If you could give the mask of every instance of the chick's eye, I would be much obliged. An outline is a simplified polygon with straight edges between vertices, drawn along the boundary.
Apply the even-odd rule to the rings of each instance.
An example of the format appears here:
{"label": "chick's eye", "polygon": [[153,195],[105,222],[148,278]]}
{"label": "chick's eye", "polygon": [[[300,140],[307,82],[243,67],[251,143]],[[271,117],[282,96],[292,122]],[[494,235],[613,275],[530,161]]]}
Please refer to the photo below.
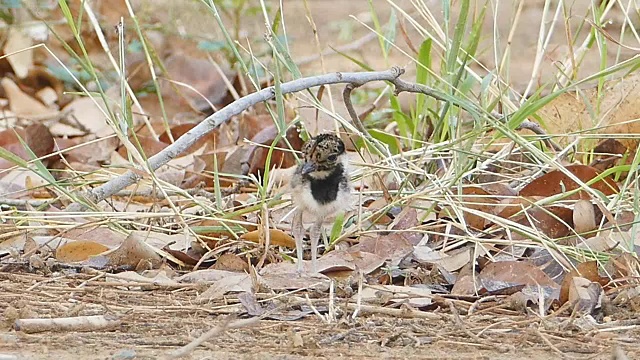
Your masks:
{"label": "chick's eye", "polygon": [[333,155],[328,156],[328,160],[333,162],[334,161],[338,160],[337,159],[337,155],[333,154]]}

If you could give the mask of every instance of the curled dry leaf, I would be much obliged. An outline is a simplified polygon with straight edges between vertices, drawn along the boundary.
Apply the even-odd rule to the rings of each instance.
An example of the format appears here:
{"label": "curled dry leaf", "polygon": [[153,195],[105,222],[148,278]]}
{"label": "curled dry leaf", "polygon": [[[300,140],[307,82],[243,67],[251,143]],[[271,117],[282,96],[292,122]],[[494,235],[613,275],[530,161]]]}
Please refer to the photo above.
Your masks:
{"label": "curled dry leaf", "polygon": [[[317,262],[316,267],[317,273],[315,275],[339,271],[350,271],[357,270],[361,271],[366,275],[381,267],[385,262],[384,258],[372,253],[350,250],[334,250],[320,257]],[[264,276],[283,274],[289,276],[292,274],[297,274],[297,265],[291,262],[281,262],[279,263],[272,263],[265,266],[259,273]],[[311,273],[311,262],[303,260],[303,267],[305,272]]]}
{"label": "curled dry leaf", "polygon": [[453,199],[459,199],[461,203],[459,207],[464,213],[465,224],[473,228],[478,230],[482,230],[491,222],[482,216],[465,210],[466,209],[470,209],[490,214],[494,212],[495,205],[499,203],[499,200],[494,196],[482,188],[475,186],[467,186],[462,189],[462,195],[459,197],[454,194]]}
{"label": "curled dry leaf", "polygon": [[[391,225],[391,229],[396,231],[401,230],[408,230],[413,228],[418,225],[418,213],[416,209],[411,207],[407,206],[398,214],[394,220]],[[404,238],[413,246],[418,245],[425,235],[422,232],[404,231],[397,233]]]}
{"label": "curled dry leaf", "polygon": [[[62,155],[68,163],[79,163],[96,166],[104,163],[111,158],[112,153],[117,149],[119,142],[118,137],[107,137],[96,141],[86,142],[86,138],[55,138],[55,151],[64,151]],[[81,144],[83,145],[73,149],[69,149]]]}
{"label": "curled dry leaf", "polygon": [[566,207],[549,205],[542,206],[534,205],[539,200],[543,198],[539,197],[520,197],[516,198],[508,199],[509,203],[503,203],[504,208],[498,214],[499,217],[506,218],[510,218],[511,220],[541,232],[551,238],[556,238],[563,237],[570,233],[573,222],[573,213],[572,209]]}
{"label": "curled dry leaf", "polygon": [[578,200],[574,206],[573,217],[573,222],[576,233],[580,234],[584,234],[588,237],[588,234],[585,234],[594,230],[597,229],[596,216],[594,207],[589,200],[582,199]]}
{"label": "curled dry leaf", "polygon": [[448,251],[445,253],[441,251],[435,251],[427,246],[415,246],[413,253],[413,257],[417,262],[432,264],[440,266],[445,270],[449,272],[453,272],[459,270],[469,263],[474,263],[477,257],[485,255],[487,253],[481,246],[476,249],[472,246],[468,246]]}
{"label": "curled dry leaf", "polygon": [[596,261],[587,261],[579,264],[564,277],[561,288],[559,300],[561,305],[569,300],[571,287],[578,286],[572,282],[574,278],[579,277],[587,280],[589,283],[594,282],[602,284],[600,285],[605,285],[609,282],[608,278],[599,276],[598,265]]}
{"label": "curled dry leaf", "polygon": [[[96,96],[95,98],[89,97],[78,97],[72,101],[63,108],[64,113],[68,112],[70,116],[73,116],[74,122],[73,124],[78,126],[80,130],[98,137],[106,137],[115,133],[107,121],[108,115],[107,107],[102,97]],[[115,108],[118,106],[117,100],[120,94],[114,92],[119,91],[116,85],[105,92],[105,97],[108,102],[108,107]],[[134,124],[139,121],[138,116],[134,116]]]}
{"label": "curled dry leaf", "polygon": [[124,241],[120,247],[104,255],[108,261],[108,265],[117,267],[122,266],[137,267],[142,262],[149,262],[154,268],[160,265],[161,261],[161,258],[151,246],[147,244],[142,236],[132,232]]}
{"label": "curled dry leaf", "polygon": [[[569,134],[578,129],[593,129],[591,133],[601,133],[610,136],[614,134],[635,134],[640,133],[639,122],[630,120],[640,118],[640,86],[638,86],[640,76],[635,72],[630,75],[606,81],[603,87],[594,87],[587,89],[581,89],[577,92],[567,92],[563,93],[537,111],[546,127],[547,132],[553,134]],[[637,137],[622,136],[618,139],[631,153],[635,153],[638,143]],[[599,109],[595,115],[598,123],[594,122],[594,114],[593,109]],[[629,8],[635,13],[636,9],[632,4]],[[633,155],[626,160],[632,161]]]}
{"label": "curled dry leaf", "polygon": [[601,305],[603,291],[602,287],[599,283],[591,281],[585,278],[576,276],[569,281],[568,300],[575,308],[577,310],[583,313],[590,314],[598,307]]}
{"label": "curled dry leaf", "polygon": [[[236,216],[228,219],[229,220],[244,223],[240,225],[229,222],[222,221],[222,220],[207,218],[189,227],[197,233],[206,237],[217,238],[222,238],[231,236],[230,230],[236,232],[236,233],[246,231],[253,232],[258,230],[257,226],[253,224],[248,224],[246,219],[242,216]],[[259,240],[251,240],[247,239],[247,240],[256,242]],[[280,246],[288,246],[286,245],[277,245]],[[288,241],[286,244],[290,244]]]}
{"label": "curled dry leaf", "polygon": [[176,280],[182,283],[211,283],[219,281],[227,277],[237,275],[237,273],[235,272],[213,269],[209,269],[205,270],[200,270],[192,271],[182,276],[177,278]]}
{"label": "curled dry leaf", "polygon": [[627,151],[627,147],[617,140],[613,138],[607,138],[600,143],[593,149],[594,159],[590,165],[593,168],[601,172],[614,166],[622,157]]}
{"label": "curled dry leaf", "polygon": [[[259,173],[264,173],[265,168],[270,151],[269,148],[273,143],[277,136],[277,128],[273,123],[270,127],[264,128],[253,137],[251,141],[256,144],[260,144],[265,146],[252,145],[247,153],[248,157],[245,162],[249,164],[249,173],[256,175]],[[275,147],[279,149],[274,149],[271,153],[270,166],[273,167],[287,168],[298,164],[296,159],[292,153],[288,151],[278,150],[281,149],[288,149],[287,141],[294,149],[300,149],[303,144],[298,131],[294,126],[287,130],[286,134],[287,142],[281,139],[276,143]]]}
{"label": "curled dry leaf", "polygon": [[396,304],[407,303],[414,307],[422,307],[430,305],[432,302],[432,293],[430,289],[422,287],[412,286],[382,285],[368,285],[361,293],[352,295],[352,300],[356,300],[360,297],[364,303],[373,303],[380,306],[380,299]]}
{"label": "curled dry leaf", "polygon": [[[270,244],[276,246],[282,246],[290,248],[295,248],[295,241],[292,236],[278,229],[269,229],[270,240]],[[244,240],[253,242],[258,243],[264,240],[264,231],[261,227],[259,229],[243,234],[240,238]]]}
{"label": "curled dry leaf", "polygon": [[66,243],[57,249],[55,255],[57,261],[64,263],[68,263],[79,262],[87,260],[92,256],[98,255],[109,250],[109,248],[101,244],[91,241],[81,240]]}

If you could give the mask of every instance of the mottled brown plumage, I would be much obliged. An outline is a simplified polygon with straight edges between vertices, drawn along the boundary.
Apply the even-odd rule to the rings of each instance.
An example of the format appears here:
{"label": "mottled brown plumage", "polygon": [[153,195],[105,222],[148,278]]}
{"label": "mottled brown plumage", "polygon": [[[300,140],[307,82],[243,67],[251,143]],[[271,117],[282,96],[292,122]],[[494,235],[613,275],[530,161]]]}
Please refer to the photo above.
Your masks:
{"label": "mottled brown plumage", "polygon": [[314,216],[315,221],[310,230],[312,261],[312,271],[316,272],[317,250],[318,242],[321,235],[322,224],[325,217],[332,215],[349,207],[349,199],[350,189],[345,148],[344,144],[340,138],[332,134],[320,134],[303,145],[303,162],[297,168],[290,183],[290,188],[292,195],[292,199],[297,208],[292,224],[293,233],[296,243],[299,273],[303,270],[302,259],[302,248],[305,229],[302,221],[303,213],[308,212]]}

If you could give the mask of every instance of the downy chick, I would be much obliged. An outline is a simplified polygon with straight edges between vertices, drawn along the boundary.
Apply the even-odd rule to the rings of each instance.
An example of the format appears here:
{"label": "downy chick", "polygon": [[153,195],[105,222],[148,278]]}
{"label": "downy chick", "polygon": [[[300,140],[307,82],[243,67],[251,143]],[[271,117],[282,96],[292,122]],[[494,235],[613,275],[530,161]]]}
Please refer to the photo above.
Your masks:
{"label": "downy chick", "polygon": [[336,135],[324,133],[318,135],[307,142],[302,146],[303,161],[297,168],[290,183],[293,203],[298,207],[292,222],[292,231],[296,242],[297,260],[297,266],[298,272],[302,272],[303,268],[302,257],[302,248],[305,231],[302,218],[305,212],[311,213],[315,219],[310,231],[312,262],[312,272],[316,272],[317,258],[317,249],[324,219],[328,216],[333,215],[349,207],[350,195],[350,187],[347,166],[347,158],[343,141]]}

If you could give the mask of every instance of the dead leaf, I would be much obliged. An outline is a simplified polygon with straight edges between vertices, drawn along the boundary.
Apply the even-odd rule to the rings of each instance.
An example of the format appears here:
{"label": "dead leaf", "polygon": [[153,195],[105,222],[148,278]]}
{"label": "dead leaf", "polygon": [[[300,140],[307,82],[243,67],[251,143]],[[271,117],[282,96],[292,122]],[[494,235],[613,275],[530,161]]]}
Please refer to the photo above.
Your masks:
{"label": "dead leaf", "polygon": [[427,306],[431,304],[433,295],[430,289],[424,287],[412,286],[382,285],[367,285],[360,294],[355,294],[352,296],[352,300],[360,299],[365,303],[373,303],[377,305],[380,303],[380,298],[385,299],[385,303],[390,302],[396,304],[409,304],[409,305],[417,308]]}
{"label": "dead leaf", "polygon": [[[262,129],[251,139],[252,143],[264,145],[264,146],[251,145],[247,155],[248,159],[243,162],[249,163],[249,174],[255,174],[264,173],[266,163],[270,152],[269,148],[273,143],[276,138],[278,132],[275,125],[270,126]],[[291,152],[275,149],[271,152],[270,167],[286,168],[297,165],[297,161]],[[287,141],[295,149],[299,149],[303,146],[298,130],[294,127],[290,127],[286,134],[287,142],[281,139],[276,143],[275,147],[284,149],[288,148]]]}
{"label": "dead leaf", "polygon": [[108,111],[101,97],[92,98],[90,97],[78,97],[62,109],[64,112],[68,112],[77,122],[82,130],[89,134],[93,134],[100,138],[112,135],[114,131],[108,123]]}
{"label": "dead leaf", "polygon": [[70,263],[84,261],[88,259],[92,256],[98,255],[110,249],[102,244],[90,241],[73,241],[65,244],[56,250],[55,256],[58,261],[62,263]]}
{"label": "dead leaf", "polygon": [[[523,197],[530,197],[537,196],[548,197],[571,191],[580,188],[580,185],[560,170],[554,170],[534,180],[519,191],[519,195]],[[589,166],[581,165],[571,165],[566,167],[566,170],[575,176],[585,184],[599,175],[597,171]],[[606,196],[618,193],[619,189],[616,183],[610,177],[606,177],[590,185],[591,188],[600,191]],[[565,199],[571,199],[575,200],[582,199],[589,199],[590,197],[583,189],[577,193],[566,197]]]}
{"label": "dead leaf", "polygon": [[575,304],[575,308],[579,311],[587,314],[591,314],[595,308],[600,306],[603,293],[602,287],[599,283],[591,281],[585,278],[576,276],[569,281],[568,300],[571,304]]}
{"label": "dead leaf", "polygon": [[435,251],[426,246],[415,246],[413,253],[413,257],[417,262],[426,263],[442,266],[446,271],[453,272],[458,270],[470,262],[475,262],[476,257],[485,255],[486,253],[480,246],[476,251],[471,247],[464,247],[443,253],[442,251]]}
{"label": "dead leaf", "polygon": [[414,248],[412,244],[403,236],[399,233],[394,232],[387,235],[381,234],[376,237],[365,236],[361,236],[358,244],[350,248],[351,251],[360,251],[375,254],[384,259],[387,260],[390,266],[396,266],[407,256],[413,252]]}
{"label": "dead leaf", "polygon": [[[480,281],[484,289],[490,293],[501,293],[505,291],[512,293],[519,291],[525,288],[531,288],[534,292],[543,291],[546,299],[553,299],[557,298],[560,288],[560,286],[552,280],[540,269],[527,261],[503,261],[490,263],[481,271],[479,275]],[[517,290],[512,292],[511,289]]]}
{"label": "dead leaf", "polygon": [[588,200],[582,199],[583,200],[578,200],[574,206],[573,217],[573,222],[576,233],[580,234],[584,234],[592,231],[597,229],[596,218],[594,207],[592,203]]}
{"label": "dead leaf", "polygon": [[[638,102],[640,92],[639,77],[636,73],[630,75],[606,81],[603,86],[563,93],[547,104],[537,112],[546,126],[546,132],[556,134],[569,134],[576,131],[583,131],[584,135],[606,134],[610,136],[617,134],[640,134],[639,123],[631,120],[640,118],[640,107]],[[639,141],[633,137],[621,136],[619,140],[631,153],[635,152]],[[634,156],[630,156],[627,161],[632,161]],[[593,137],[584,136],[585,140]],[[593,109],[598,109],[594,115]],[[633,10],[633,6],[629,7]]]}
{"label": "dead leaf", "polygon": [[31,67],[33,67],[33,49],[27,49],[32,46],[32,38],[26,34],[18,27],[12,27],[8,33],[4,46],[3,51],[5,55],[13,54],[7,57],[8,62],[10,63],[16,76],[20,79],[22,79],[26,77]]}
{"label": "dead leaf", "polygon": [[[42,157],[49,154],[53,151],[54,141],[52,136],[47,127],[41,124],[32,124],[23,129],[21,128],[8,129],[0,132],[0,147],[1,147],[24,160],[32,160],[33,157],[30,152],[34,153],[36,157]],[[17,165],[9,161],[2,158],[0,161],[0,169],[7,169]],[[50,162],[46,159],[42,161],[46,165]]]}
{"label": "dead leaf", "polygon": [[475,186],[466,186],[462,188],[462,195],[458,196],[454,193],[453,198],[461,202],[461,206],[458,207],[463,211],[465,223],[472,228],[479,230],[483,230],[490,222],[489,220],[482,216],[465,210],[466,208],[489,214],[492,214],[496,204],[500,203],[498,199],[482,188]]}
{"label": "dead leaf", "polygon": [[[174,82],[164,81],[160,83],[161,93],[163,97],[174,100],[183,100],[189,103],[192,108],[198,111],[207,111],[210,107],[209,102],[215,106],[220,104],[227,94],[228,89],[226,84],[223,80],[223,76],[228,79],[233,77],[232,73],[222,65],[222,75],[218,70],[216,66],[209,60],[197,59],[185,54],[179,53],[174,53],[164,60],[164,67],[167,72],[167,77]],[[190,88],[184,86],[184,84],[188,84]]]}
{"label": "dead leaf", "polygon": [[108,260],[108,265],[117,267],[122,266],[137,267],[142,261],[148,261],[154,268],[160,265],[161,261],[161,257],[154,251],[154,249],[145,242],[145,238],[132,232],[124,241],[121,246],[105,255]]}
{"label": "dead leaf", "polygon": [[[305,272],[298,274],[295,271],[295,265],[291,264],[293,272],[275,272],[268,271],[264,274],[261,273],[261,277],[259,280],[261,287],[264,287],[270,291],[283,291],[305,289],[313,290],[321,292],[326,292],[329,288],[331,280],[325,275],[318,273],[312,274]],[[270,266],[275,264],[268,264],[263,270]]]}
{"label": "dead leaf", "polygon": [[527,198],[520,197],[507,199],[510,203],[506,204],[503,210],[497,214],[499,217],[508,218],[518,223],[532,228],[543,233],[551,238],[558,238],[563,237],[570,233],[573,222],[573,213],[572,209],[566,207],[549,205],[542,206],[534,205],[542,197],[535,197]]}
{"label": "dead leaf", "polygon": [[[295,248],[295,239],[290,235],[278,229],[269,229],[270,240],[270,244],[274,246],[281,246],[291,248]],[[243,234],[240,238],[244,240],[253,242],[258,244],[263,238],[263,234],[264,232],[262,228]]]}
{"label": "dead leaf", "polygon": [[598,272],[598,266],[596,261],[587,261],[579,264],[564,277],[561,288],[559,298],[560,304],[563,304],[569,300],[571,286],[574,288],[573,279],[577,277],[583,278],[590,282],[598,282],[604,285],[608,283],[608,279],[600,276]]}
{"label": "dead leaf", "polygon": [[[414,228],[418,225],[418,213],[416,209],[408,206],[406,206],[395,218],[391,225],[391,229],[396,231],[401,230],[408,230]],[[409,242],[412,246],[418,245],[423,238],[425,234],[421,232],[415,231],[400,231],[399,234]]]}
{"label": "dead leaf", "polygon": [[249,272],[249,264],[245,261],[241,259],[238,255],[230,253],[224,253],[218,258],[216,262],[211,268],[212,269],[223,270],[237,272]]}
{"label": "dead leaf", "polygon": [[196,297],[196,301],[201,302],[206,301],[206,302],[222,298],[226,294],[230,292],[251,292],[253,287],[253,283],[249,274],[239,273],[234,273],[234,275],[227,276],[215,282],[205,291]]}
{"label": "dead leaf", "polygon": [[0,82],[9,100],[9,106],[12,112],[19,117],[32,120],[41,120],[53,118],[59,115],[59,110],[49,108],[37,100],[21,90],[15,82],[7,78],[3,78]]}
{"label": "dead leaf", "polygon": [[622,157],[627,151],[627,147],[614,138],[607,138],[600,143],[593,149],[594,159],[590,165],[592,167],[598,171],[602,172],[614,166]]}
{"label": "dead leaf", "polygon": [[237,271],[235,272],[213,269],[208,269],[206,270],[201,270],[193,271],[189,272],[182,276],[176,279],[178,281],[182,283],[211,283],[219,281],[227,277],[238,275]]}

